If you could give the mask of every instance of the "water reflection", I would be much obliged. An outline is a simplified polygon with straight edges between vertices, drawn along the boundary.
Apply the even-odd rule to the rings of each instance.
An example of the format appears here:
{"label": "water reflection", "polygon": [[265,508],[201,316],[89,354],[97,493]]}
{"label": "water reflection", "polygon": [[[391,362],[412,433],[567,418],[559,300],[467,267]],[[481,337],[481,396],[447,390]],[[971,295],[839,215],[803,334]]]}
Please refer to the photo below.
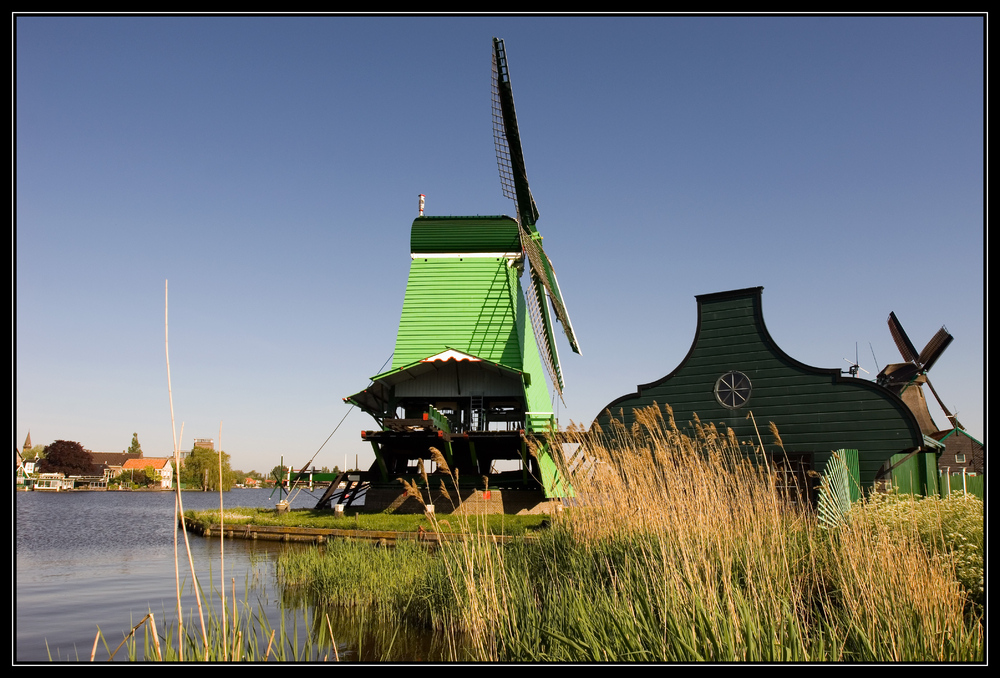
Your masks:
{"label": "water reflection", "polygon": [[297,610],[312,618],[313,637],[324,647],[332,647],[331,638],[337,643],[339,659],[343,661],[357,661],[369,663],[386,662],[447,662],[460,660],[462,655],[461,644],[442,632],[437,632],[396,620],[386,621],[376,613],[366,609],[316,605],[296,588],[292,587],[281,591],[281,606],[288,610]]}
{"label": "water reflection", "polygon": [[[17,662],[88,661],[99,627],[112,651],[125,634],[149,612],[153,612],[160,636],[176,625],[176,589],[174,553],[173,494],[152,492],[90,492],[60,493],[16,493],[15,535],[16,555],[14,604],[16,625],[15,658]],[[307,545],[260,541],[206,539],[191,535],[189,541],[199,583],[207,598],[202,602],[218,616],[224,588],[228,614],[235,602],[238,612],[258,615],[270,629],[286,629],[302,644],[311,637],[310,656],[296,659],[312,661],[442,661],[461,659],[460,651],[442,634],[387,622],[369,611],[319,608],[293,589],[283,591],[276,581],[274,558],[282,549],[311,548]],[[186,628],[200,627],[183,538],[179,537],[178,547],[181,563],[182,604]],[[235,490],[224,494],[224,507],[272,507],[277,499],[264,490]],[[218,509],[219,494],[186,492],[183,496],[185,510]],[[307,495],[293,498],[292,507],[312,507],[317,499]],[[96,660],[106,661],[110,652],[101,645]],[[258,639],[263,653],[268,639]]]}

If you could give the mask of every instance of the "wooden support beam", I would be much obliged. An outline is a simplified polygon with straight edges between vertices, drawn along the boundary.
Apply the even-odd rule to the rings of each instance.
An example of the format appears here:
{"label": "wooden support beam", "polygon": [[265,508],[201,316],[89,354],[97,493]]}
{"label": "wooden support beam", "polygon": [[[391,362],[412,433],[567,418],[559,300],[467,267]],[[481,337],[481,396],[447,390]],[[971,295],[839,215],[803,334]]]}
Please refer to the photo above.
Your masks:
{"label": "wooden support beam", "polygon": [[470,456],[472,463],[477,469],[479,468],[475,445],[472,439],[466,434],[465,438],[468,440],[468,444],[469,448]]}
{"label": "wooden support beam", "polygon": [[522,469],[522,476],[523,482],[527,485],[529,478],[529,463],[526,439],[522,434],[521,445]]}
{"label": "wooden support beam", "polygon": [[371,442],[379,468],[381,477],[383,481],[389,481],[388,473],[384,458],[381,453],[378,443],[373,440]]}
{"label": "wooden support beam", "polygon": [[454,457],[451,443],[450,438],[446,438],[444,446],[445,448],[444,453],[449,466],[453,466],[454,462],[453,461]]}

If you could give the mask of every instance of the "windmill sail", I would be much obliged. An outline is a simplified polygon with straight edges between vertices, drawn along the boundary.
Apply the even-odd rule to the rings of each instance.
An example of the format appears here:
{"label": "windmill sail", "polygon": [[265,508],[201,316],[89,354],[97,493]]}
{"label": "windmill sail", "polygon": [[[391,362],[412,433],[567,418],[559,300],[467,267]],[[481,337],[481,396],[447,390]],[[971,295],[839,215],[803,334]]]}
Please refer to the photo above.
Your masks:
{"label": "windmill sail", "polygon": [[493,38],[493,115],[494,137],[502,188],[505,196],[514,200],[520,231],[521,244],[528,260],[531,285],[527,298],[534,332],[553,385],[560,395],[564,386],[555,338],[546,300],[547,295],[557,320],[561,324],[573,351],[581,354],[565,305],[552,264],[542,248],[542,237],[535,227],[539,214],[528,184],[514,106],[512,90],[503,40]]}
{"label": "windmill sail", "polygon": [[952,335],[948,332],[946,328],[942,327],[932,338],[924,348],[918,357],[917,362],[923,367],[924,371],[929,371],[930,369],[953,339]]}
{"label": "windmill sail", "polygon": [[[893,339],[906,363],[887,366],[880,375],[881,384],[904,391],[906,386],[920,378],[927,384],[945,415],[954,427],[962,428],[957,416],[952,414],[934,388],[927,374],[953,340],[953,337],[943,325],[918,354],[894,312],[891,312],[888,318],[888,325]],[[927,419],[931,417],[928,412]]]}
{"label": "windmill sail", "polygon": [[918,358],[918,353],[896,317],[894,312],[890,312],[888,323],[891,335],[895,343],[903,358],[907,362],[916,362]]}

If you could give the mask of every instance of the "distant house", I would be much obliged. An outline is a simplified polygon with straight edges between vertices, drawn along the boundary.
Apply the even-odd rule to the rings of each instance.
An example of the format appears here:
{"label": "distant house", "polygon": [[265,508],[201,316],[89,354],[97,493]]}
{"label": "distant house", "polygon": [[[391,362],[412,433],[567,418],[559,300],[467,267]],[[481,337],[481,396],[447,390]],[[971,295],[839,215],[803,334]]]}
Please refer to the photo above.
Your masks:
{"label": "distant house", "polygon": [[123,472],[131,469],[140,470],[151,467],[155,472],[162,489],[171,489],[173,480],[173,469],[170,458],[159,458],[143,457],[126,460],[122,467]]}
{"label": "distant house", "polygon": [[985,472],[984,448],[982,443],[971,436],[964,429],[955,428],[948,430],[939,431],[930,436],[945,444],[945,448],[938,460],[938,466],[941,472],[960,475],[964,473],[968,475],[981,475]]}
{"label": "distant house", "polygon": [[120,474],[125,463],[130,459],[142,459],[142,453],[112,452],[91,452],[92,460],[94,466],[99,467],[101,472],[104,476],[108,480]]}

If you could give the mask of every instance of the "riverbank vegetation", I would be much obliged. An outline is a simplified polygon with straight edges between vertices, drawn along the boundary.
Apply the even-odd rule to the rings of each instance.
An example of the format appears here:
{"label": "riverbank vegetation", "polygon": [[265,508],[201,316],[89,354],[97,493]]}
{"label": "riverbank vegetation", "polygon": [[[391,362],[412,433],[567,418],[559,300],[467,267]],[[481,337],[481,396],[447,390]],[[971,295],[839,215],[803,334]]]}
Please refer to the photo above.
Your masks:
{"label": "riverbank vegetation", "polygon": [[812,511],[795,509],[776,488],[769,466],[754,459],[754,445],[735,440],[714,426],[698,424],[688,436],[652,410],[631,431],[609,430],[604,445],[588,444],[589,462],[574,474],[577,507],[563,511],[539,540],[499,546],[484,538],[450,545],[432,554],[410,547],[373,554],[370,547],[332,543],[321,548],[286,553],[277,560],[281,584],[343,614],[372,609],[402,623],[427,627],[454,639],[454,661],[760,661],[980,661],[984,658],[982,581],[983,505],[977,498],[957,494],[942,500],[876,494],[856,504],[838,524],[822,525]]}
{"label": "riverbank vegetation", "polygon": [[[343,620],[380,620],[381,628],[414,630],[432,636],[439,661],[538,662],[932,662],[980,662],[984,660],[983,501],[960,492],[944,499],[872,493],[836,520],[821,522],[814,511],[793,505],[777,486],[774,470],[753,441],[738,441],[725,430],[695,421],[693,431],[678,431],[668,409],[644,411],[630,430],[618,425],[598,436],[577,432],[586,450],[585,461],[563,471],[571,475],[576,497],[535,538],[497,544],[483,516],[414,517],[426,530],[465,529],[473,538],[432,549],[408,541],[392,549],[341,541],[283,551],[276,560],[276,575],[286,601],[304,602],[313,613],[307,644],[314,657],[335,658]],[[275,658],[273,644],[280,643],[287,659],[302,642],[279,630],[259,627],[261,617],[234,612],[228,631],[210,622],[207,631],[185,630],[185,656],[211,660]],[[413,657],[394,654],[394,630],[376,659],[403,661]],[[234,509],[227,522],[256,519],[248,509]],[[375,515],[336,519],[375,522]]]}

